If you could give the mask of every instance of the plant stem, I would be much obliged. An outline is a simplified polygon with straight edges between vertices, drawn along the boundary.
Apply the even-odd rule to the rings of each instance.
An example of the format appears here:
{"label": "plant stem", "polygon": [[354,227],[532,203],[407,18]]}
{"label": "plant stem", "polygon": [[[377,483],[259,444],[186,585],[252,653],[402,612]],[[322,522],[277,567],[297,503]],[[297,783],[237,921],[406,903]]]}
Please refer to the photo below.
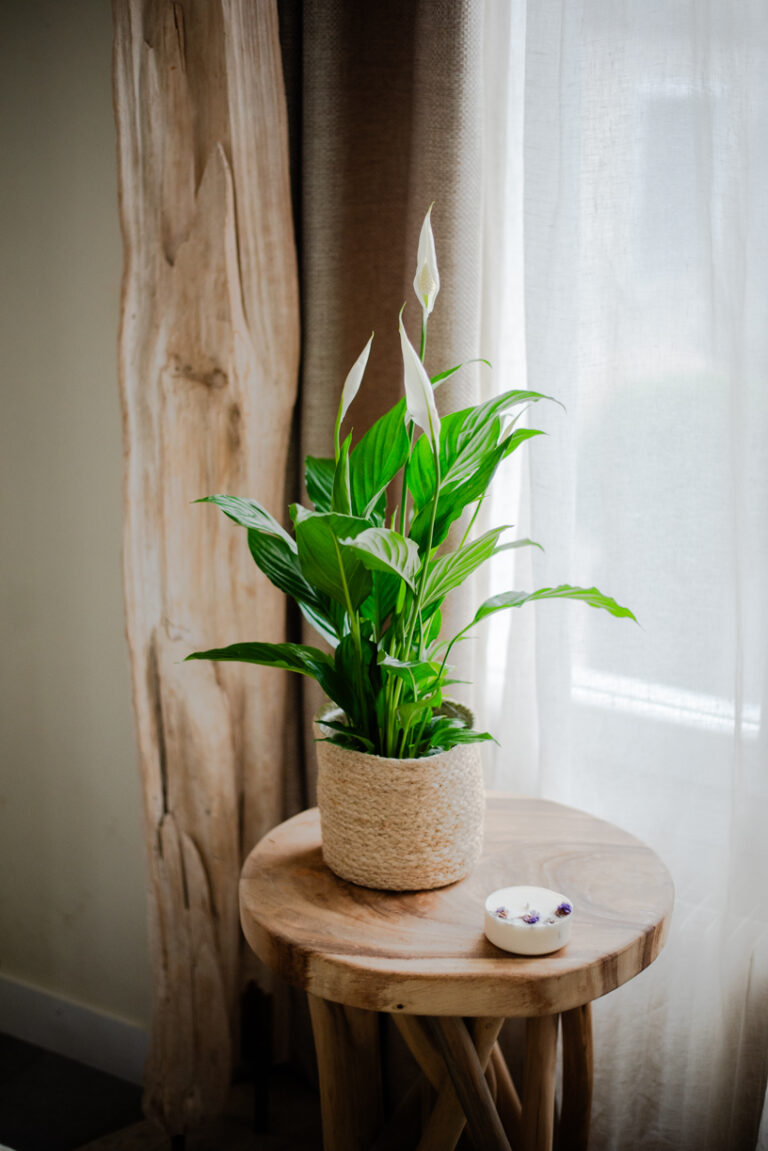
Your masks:
{"label": "plant stem", "polygon": [[[441,479],[439,455],[439,446],[433,442],[432,446],[435,463],[436,481],[431,513],[430,522],[421,577],[413,610],[410,616],[407,638],[401,651],[401,658],[406,660],[410,657],[416,624],[420,619],[421,608],[428,575],[428,570],[432,547]],[[402,680],[398,677],[392,693],[392,701],[388,729],[388,743],[394,742],[394,714],[399,702],[402,691]],[[416,690],[413,697],[416,698]]]}
{"label": "plant stem", "polygon": [[470,519],[470,521],[460,543],[460,548],[464,546],[472,528],[473,527],[478,515],[484,499],[484,494],[476,503],[474,511]]}
{"label": "plant stem", "polygon": [[404,537],[406,534],[406,520],[407,498],[408,491],[407,486],[407,481],[408,469],[413,449],[415,430],[415,426],[413,421],[411,421],[408,428],[409,442],[409,448],[408,455],[405,462],[403,473],[400,512],[400,532]]}
{"label": "plant stem", "polygon": [[358,681],[356,685],[361,717],[366,714],[365,697],[363,679],[363,666],[362,643],[358,615],[353,609],[351,599],[338,543],[334,537],[333,541],[337,557],[337,561],[349,619],[350,629],[358,656]]}

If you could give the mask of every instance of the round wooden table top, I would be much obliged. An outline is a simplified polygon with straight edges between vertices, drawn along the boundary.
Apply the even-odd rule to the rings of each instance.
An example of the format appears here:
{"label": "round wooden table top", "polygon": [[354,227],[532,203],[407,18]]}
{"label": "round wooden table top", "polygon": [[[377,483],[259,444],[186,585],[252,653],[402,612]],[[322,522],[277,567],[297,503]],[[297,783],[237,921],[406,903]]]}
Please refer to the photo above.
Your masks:
{"label": "round wooden table top", "polygon": [[[494,1016],[535,1016],[553,1014],[590,1002],[633,978],[656,958],[664,943],[673,901],[673,885],[666,867],[645,844],[611,824],[574,809],[545,800],[489,794],[483,856],[468,879],[434,891],[410,893],[374,891],[338,879],[322,862],[318,809],[305,811],[275,828],[252,851],[244,865],[240,887],[241,920],[247,940],[258,957],[294,985],[324,999],[371,1010],[431,1015]],[[564,893],[574,905],[570,943],[555,954],[520,958],[495,948],[484,936],[484,901],[493,890],[512,885],[542,886]]]}

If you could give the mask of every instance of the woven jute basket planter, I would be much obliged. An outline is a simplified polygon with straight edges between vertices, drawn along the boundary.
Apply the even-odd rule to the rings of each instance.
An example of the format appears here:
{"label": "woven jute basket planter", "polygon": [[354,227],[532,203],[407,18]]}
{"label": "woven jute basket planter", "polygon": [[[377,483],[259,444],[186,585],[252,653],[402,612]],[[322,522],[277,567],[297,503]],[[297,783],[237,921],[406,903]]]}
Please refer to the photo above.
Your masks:
{"label": "woven jute basket planter", "polygon": [[339,718],[335,708],[324,708],[315,719],[315,730],[318,765],[318,793],[324,861],[336,875],[361,886],[386,890],[425,890],[444,886],[466,877],[481,857],[485,796],[479,744],[458,745],[448,751],[420,759],[391,759],[345,749],[325,740],[333,731],[322,726],[322,718]]}

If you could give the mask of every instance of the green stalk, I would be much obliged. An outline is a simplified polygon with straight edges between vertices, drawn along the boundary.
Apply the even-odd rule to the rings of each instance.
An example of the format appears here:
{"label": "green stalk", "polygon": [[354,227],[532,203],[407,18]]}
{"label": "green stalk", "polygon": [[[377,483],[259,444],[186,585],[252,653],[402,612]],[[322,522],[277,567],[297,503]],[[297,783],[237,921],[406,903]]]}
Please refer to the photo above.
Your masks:
{"label": "green stalk", "polygon": [[[420,620],[421,603],[426,582],[427,568],[432,546],[440,484],[439,450],[436,450],[433,441],[433,450],[435,458],[436,484],[422,578],[417,594],[417,598],[410,619],[407,641],[400,650],[399,658],[408,660],[413,640],[416,623]],[[390,691],[388,686],[387,754],[391,755],[396,742],[395,735],[395,724],[396,712],[402,692],[402,679],[393,676],[394,683]],[[410,442],[408,455],[403,472],[403,484],[400,509],[400,528],[402,535],[406,536],[407,488],[407,472],[413,449],[415,428],[412,420],[409,427]],[[422,319],[420,349],[420,359],[423,364],[426,350],[428,317],[426,310],[422,307]],[[403,727],[399,744],[401,756],[407,742],[407,733],[409,725]],[[414,682],[414,700],[418,693]]]}
{"label": "green stalk", "polygon": [[475,508],[469,523],[460,543],[460,548],[464,546],[473,526],[474,526],[476,520],[485,497],[484,493],[476,503]]}
{"label": "green stalk", "polygon": [[403,473],[400,512],[400,529],[402,536],[406,535],[407,481],[408,468],[413,449],[415,434],[415,426],[413,421],[411,421],[408,428],[409,440],[409,451],[405,463]]}
{"label": "green stalk", "polygon": [[[439,448],[433,442],[432,446],[435,463],[436,477],[435,491],[433,500],[424,562],[416,599],[410,620],[408,634],[400,658],[408,659],[412,646],[416,624],[420,617],[422,603],[427,580],[429,559],[431,555],[437,507],[439,497],[441,478],[439,456]],[[402,682],[398,677],[393,693],[392,708],[388,736],[388,741],[394,741],[394,713],[398,704],[402,690]]]}
{"label": "green stalk", "polygon": [[363,692],[362,677],[363,660],[362,653],[362,643],[358,616],[353,608],[338,543],[334,537],[333,541],[337,557],[338,566],[350,623],[350,629],[358,656],[358,662],[359,674],[357,688],[358,701],[360,705],[361,714],[365,714],[365,701]]}

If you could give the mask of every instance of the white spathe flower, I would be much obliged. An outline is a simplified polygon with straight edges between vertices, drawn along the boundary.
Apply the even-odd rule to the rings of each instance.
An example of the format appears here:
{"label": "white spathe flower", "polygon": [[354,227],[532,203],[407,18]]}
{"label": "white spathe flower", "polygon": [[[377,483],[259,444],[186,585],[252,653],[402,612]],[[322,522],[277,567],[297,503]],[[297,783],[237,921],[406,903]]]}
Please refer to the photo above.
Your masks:
{"label": "white spathe flower", "polygon": [[368,359],[374,334],[372,333],[367,343],[350,370],[344,383],[337,420],[337,429],[341,426],[347,411],[359,390]]}
{"label": "white spathe flower", "polygon": [[440,281],[436,257],[434,238],[431,225],[431,205],[426,215],[421,229],[418,246],[417,263],[417,269],[413,284],[414,290],[426,316],[431,314],[440,285]]}
{"label": "white spathe flower", "polygon": [[436,408],[432,384],[417,353],[411,344],[404,329],[401,313],[399,328],[404,369],[404,384],[406,399],[406,424],[412,421],[427,434],[433,445],[433,450],[437,452],[440,434],[440,420]]}

